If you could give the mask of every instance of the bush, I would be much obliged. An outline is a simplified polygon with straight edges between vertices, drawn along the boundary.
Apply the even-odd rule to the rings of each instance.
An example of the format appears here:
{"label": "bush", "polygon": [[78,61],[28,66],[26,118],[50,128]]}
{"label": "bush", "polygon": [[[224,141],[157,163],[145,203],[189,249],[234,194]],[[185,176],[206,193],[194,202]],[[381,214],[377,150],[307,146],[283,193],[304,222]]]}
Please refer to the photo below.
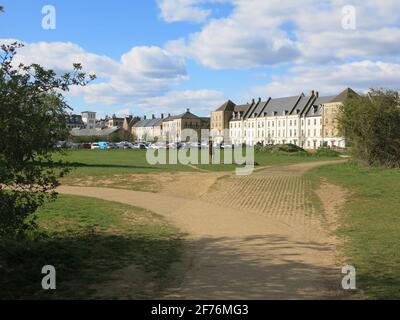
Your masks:
{"label": "bush", "polygon": [[316,151],[315,156],[320,157],[338,157],[342,154],[341,153],[335,150],[327,148],[321,148]]}
{"label": "bush", "polygon": [[260,152],[273,154],[290,155],[302,155],[306,156],[310,154],[309,153],[300,147],[297,146],[293,144],[286,144],[282,145],[271,145],[259,148],[258,151]]}
{"label": "bush", "polygon": [[371,90],[366,96],[352,95],[343,105],[339,119],[340,125],[340,129],[351,145],[354,157],[360,161],[365,162],[369,165],[378,165],[390,167],[400,167],[400,102],[398,92],[387,90]]}

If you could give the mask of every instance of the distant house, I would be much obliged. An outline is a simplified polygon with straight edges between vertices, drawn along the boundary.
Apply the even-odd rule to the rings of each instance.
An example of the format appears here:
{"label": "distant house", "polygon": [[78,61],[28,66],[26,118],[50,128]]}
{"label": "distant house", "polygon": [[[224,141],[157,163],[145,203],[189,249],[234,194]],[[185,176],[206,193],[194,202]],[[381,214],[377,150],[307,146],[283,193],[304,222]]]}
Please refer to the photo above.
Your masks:
{"label": "distant house", "polygon": [[72,130],[73,129],[83,129],[85,126],[84,121],[83,123],[82,116],[80,115],[73,114],[69,114],[66,116],[67,120],[67,125],[68,129]]}
{"label": "distant house", "polygon": [[190,138],[192,140],[197,137],[191,136],[183,136],[184,129],[190,129],[196,132],[198,140],[202,139],[201,138],[201,129],[210,129],[210,118],[204,117],[199,117],[190,112],[189,108],[185,113],[175,116],[170,116],[163,121],[162,128],[162,133],[163,137],[166,141],[173,142],[184,142]]}
{"label": "distant house", "polygon": [[124,131],[129,132],[131,133],[132,131],[133,126],[141,120],[140,117],[135,117],[131,115],[124,118],[124,120],[123,126],[122,126]]}
{"label": "distant house", "polygon": [[151,141],[155,141],[159,139],[162,135],[162,128],[164,117],[162,114],[160,118],[156,118],[154,114],[151,119],[147,119],[144,115],[143,119],[135,123],[132,128],[132,134],[136,137],[138,141],[144,142]]}
{"label": "distant house", "polygon": [[125,119],[124,118],[120,118],[115,115],[115,114],[111,117],[106,117],[105,122],[105,124],[106,128],[110,128],[117,127],[122,128],[124,124]]}
{"label": "distant house", "polygon": [[96,126],[96,112],[89,111],[86,111],[82,112],[82,121],[84,122],[86,130],[87,129],[94,129]]}
{"label": "distant house", "polygon": [[115,127],[113,128],[101,129],[97,128],[91,129],[71,129],[70,133],[72,137],[101,137],[105,139],[115,133],[117,133],[122,129],[120,128]]}

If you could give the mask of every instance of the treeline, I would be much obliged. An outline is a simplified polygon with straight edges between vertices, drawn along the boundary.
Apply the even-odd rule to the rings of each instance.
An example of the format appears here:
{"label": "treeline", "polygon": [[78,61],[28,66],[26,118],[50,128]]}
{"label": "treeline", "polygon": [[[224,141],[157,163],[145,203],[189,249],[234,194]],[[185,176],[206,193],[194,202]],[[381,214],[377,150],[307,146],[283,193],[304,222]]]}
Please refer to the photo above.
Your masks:
{"label": "treeline", "polygon": [[343,106],[339,117],[340,129],[342,133],[346,138],[351,148],[354,158],[371,166],[400,167],[400,104],[399,93],[393,90],[371,89],[367,95],[359,95],[355,94],[349,97]]}

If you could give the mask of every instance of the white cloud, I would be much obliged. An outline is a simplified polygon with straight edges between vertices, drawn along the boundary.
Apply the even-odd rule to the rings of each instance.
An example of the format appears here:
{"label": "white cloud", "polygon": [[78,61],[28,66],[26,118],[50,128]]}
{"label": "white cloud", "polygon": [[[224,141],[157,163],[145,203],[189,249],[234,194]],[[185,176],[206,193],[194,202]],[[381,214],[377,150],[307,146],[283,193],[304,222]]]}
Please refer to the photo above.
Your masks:
{"label": "white cloud", "polygon": [[226,100],[222,92],[214,90],[189,90],[185,91],[172,91],[162,96],[143,99],[138,103],[138,106],[145,110],[168,113],[184,113],[188,107],[191,111],[197,113],[208,114],[212,111]]}
{"label": "white cloud", "polygon": [[[193,58],[205,66],[216,69],[239,69],[288,63],[332,62],[330,61],[344,62],[348,59],[364,59],[385,56],[392,57],[397,55],[397,47],[400,40],[400,18],[397,0],[378,1],[374,0],[305,0],[301,1],[285,0],[229,0],[235,9],[225,17],[209,20],[200,31],[189,35],[185,38],[169,42],[166,48],[175,54]],[[354,5],[356,9],[357,30],[345,30],[342,26],[343,13],[341,9],[346,5]]]}
{"label": "white cloud", "polygon": [[306,94],[313,90],[317,90],[323,94],[337,94],[348,87],[360,92],[364,92],[371,88],[380,87],[388,88],[400,90],[400,64],[382,62],[380,61],[376,62],[368,60],[363,61],[336,65],[307,67],[305,66],[293,68],[288,74],[280,76],[276,76],[266,85],[252,88],[251,91],[254,95],[266,97],[270,96],[275,97],[298,94],[302,92]]}
{"label": "white cloud", "polygon": [[[85,87],[71,87],[69,94],[75,97],[82,97],[86,103],[91,104],[110,105],[109,114],[114,113],[121,115],[128,114],[139,108],[142,113],[150,112],[181,113],[186,108],[193,108],[195,112],[208,111],[215,107],[215,102],[223,102],[223,93],[209,90],[187,91],[177,91],[176,86],[188,79],[186,68],[184,60],[159,47],[135,47],[120,57],[119,61],[103,56],[88,52],[79,46],[73,43],[53,42],[55,43],[40,42],[38,43],[25,43],[24,47],[20,49],[15,59],[15,63],[36,63],[60,73],[71,71],[73,63],[82,63],[85,72],[97,74],[99,79]],[[0,43],[12,43],[12,40],[0,39]]]}
{"label": "white cloud", "polygon": [[158,0],[158,5],[161,12],[161,16],[165,21],[170,23],[175,22],[179,22],[184,21],[198,23],[204,22],[211,14],[211,10],[207,9],[202,9],[199,5],[205,0]]}

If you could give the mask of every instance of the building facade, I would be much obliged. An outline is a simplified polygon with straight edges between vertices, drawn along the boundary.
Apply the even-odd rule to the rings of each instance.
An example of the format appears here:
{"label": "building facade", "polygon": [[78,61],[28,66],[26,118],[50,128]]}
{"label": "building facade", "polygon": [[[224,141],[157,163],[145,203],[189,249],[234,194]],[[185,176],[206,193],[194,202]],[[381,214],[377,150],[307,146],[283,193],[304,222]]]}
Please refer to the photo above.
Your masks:
{"label": "building facade", "polygon": [[162,131],[163,121],[164,116],[162,114],[161,118],[157,118],[153,115],[151,119],[147,119],[146,115],[142,120],[140,120],[132,126],[132,133],[136,139],[141,142],[153,142],[159,140],[162,136]]}
{"label": "building facade", "polygon": [[[162,126],[162,135],[164,140],[170,142],[184,142],[197,140],[200,141],[201,137],[201,131],[204,129],[210,129],[210,118],[204,117],[199,117],[191,113],[189,109],[185,113],[175,116],[170,116],[163,121]],[[185,129],[191,129],[191,132],[185,131]]]}
{"label": "building facade", "polygon": [[[318,92],[312,91],[309,95],[301,94],[297,96],[273,99],[269,97],[265,102],[260,98],[244,105],[236,105],[229,101],[212,113],[212,127],[217,130],[229,129],[229,138],[222,137],[226,143],[231,143],[236,145],[243,144],[253,145],[258,144],[268,145],[275,144],[294,144],[307,149],[316,149],[324,146],[346,148],[345,139],[339,134],[337,117],[340,109],[349,94],[356,94],[353,90],[347,89],[336,96],[320,97]],[[231,116],[226,124],[229,111]]]}
{"label": "building facade", "polygon": [[80,115],[72,114],[68,114],[67,117],[67,125],[68,129],[72,130],[73,129],[81,129],[85,128],[85,125],[82,119],[82,116]]}
{"label": "building facade", "polygon": [[84,124],[86,129],[95,129],[96,127],[96,112],[86,111],[84,112],[82,112],[82,120]]}

